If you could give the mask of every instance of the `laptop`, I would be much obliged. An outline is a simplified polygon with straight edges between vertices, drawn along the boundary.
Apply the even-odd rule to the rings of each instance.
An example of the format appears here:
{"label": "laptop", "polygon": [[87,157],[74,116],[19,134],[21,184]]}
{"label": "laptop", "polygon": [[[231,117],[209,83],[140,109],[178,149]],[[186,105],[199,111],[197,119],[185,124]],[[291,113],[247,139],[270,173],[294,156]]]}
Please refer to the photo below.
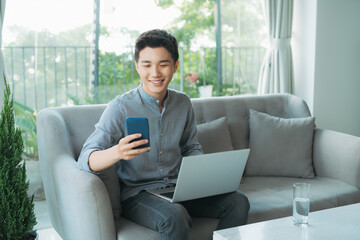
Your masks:
{"label": "laptop", "polygon": [[168,200],[172,202],[178,202],[200,198],[227,193],[236,191],[239,186],[246,164],[249,155],[250,149],[245,149],[241,150],[237,150],[192,156],[183,157],[176,185],[175,187],[171,187],[153,190],[147,190],[151,193],[157,196]]}

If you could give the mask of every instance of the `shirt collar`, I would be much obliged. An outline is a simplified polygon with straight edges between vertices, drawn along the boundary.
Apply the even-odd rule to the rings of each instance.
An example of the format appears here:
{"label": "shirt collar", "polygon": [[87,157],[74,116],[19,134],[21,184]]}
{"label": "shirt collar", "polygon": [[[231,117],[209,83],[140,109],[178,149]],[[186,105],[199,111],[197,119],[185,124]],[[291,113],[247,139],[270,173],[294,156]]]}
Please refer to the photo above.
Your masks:
{"label": "shirt collar", "polygon": [[[155,104],[158,106],[160,104],[160,100],[156,98],[151,96],[144,91],[143,87],[143,83],[142,83],[138,86],[138,90],[140,94],[141,98],[143,98],[146,102],[150,103]],[[166,98],[164,102],[164,106],[166,105],[169,99],[170,92],[168,88]]]}

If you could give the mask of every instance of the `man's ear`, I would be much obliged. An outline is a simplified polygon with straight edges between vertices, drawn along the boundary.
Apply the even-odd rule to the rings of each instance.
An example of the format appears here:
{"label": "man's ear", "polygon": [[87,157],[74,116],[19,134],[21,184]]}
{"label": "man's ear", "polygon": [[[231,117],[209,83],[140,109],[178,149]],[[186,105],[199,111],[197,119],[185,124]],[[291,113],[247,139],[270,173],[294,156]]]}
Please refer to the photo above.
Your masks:
{"label": "man's ear", "polygon": [[138,73],[138,66],[136,61],[134,61],[135,66]]}
{"label": "man's ear", "polygon": [[175,67],[174,74],[177,70],[179,65],[179,61],[178,60],[175,64]]}

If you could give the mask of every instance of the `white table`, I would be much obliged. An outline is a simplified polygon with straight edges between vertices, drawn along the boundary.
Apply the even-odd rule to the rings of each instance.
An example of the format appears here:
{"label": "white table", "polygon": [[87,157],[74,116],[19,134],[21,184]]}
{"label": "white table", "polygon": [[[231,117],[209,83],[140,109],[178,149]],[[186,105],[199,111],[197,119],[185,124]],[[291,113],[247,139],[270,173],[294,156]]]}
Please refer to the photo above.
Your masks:
{"label": "white table", "polygon": [[213,240],[278,240],[356,240],[360,240],[360,203],[313,212],[310,213],[309,218],[309,224],[307,227],[293,226],[292,217],[288,217],[272,220],[237,227],[216,231],[213,234]]}

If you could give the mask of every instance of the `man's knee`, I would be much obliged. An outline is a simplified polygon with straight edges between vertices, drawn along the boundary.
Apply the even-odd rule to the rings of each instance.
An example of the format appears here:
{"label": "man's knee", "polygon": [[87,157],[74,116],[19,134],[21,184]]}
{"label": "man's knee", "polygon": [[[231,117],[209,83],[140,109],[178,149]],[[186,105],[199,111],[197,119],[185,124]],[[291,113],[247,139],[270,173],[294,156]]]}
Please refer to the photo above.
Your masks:
{"label": "man's knee", "polygon": [[239,201],[241,201],[241,204],[246,207],[247,210],[249,210],[250,206],[250,204],[247,196],[239,191],[237,191],[236,194],[237,194],[241,197],[239,197]]}
{"label": "man's knee", "polygon": [[172,229],[177,227],[175,226],[182,226],[183,230],[187,230],[189,231],[191,227],[191,218],[188,213],[186,209],[180,204],[172,204],[172,206],[168,208],[167,214],[166,215],[160,227],[160,228],[167,229]]}
{"label": "man's knee", "polygon": [[239,211],[248,213],[248,212],[250,208],[250,204],[248,199],[246,195],[239,191],[236,191],[234,194],[234,202],[236,203],[234,207]]}
{"label": "man's knee", "polygon": [[240,191],[236,191],[227,195],[224,202],[223,203],[223,207],[224,211],[222,216],[231,216],[232,218],[235,216],[241,218],[247,218],[250,207],[249,201],[247,197],[242,193]]}
{"label": "man's knee", "polygon": [[246,224],[248,216],[248,214],[250,206],[248,199],[244,194],[239,191],[227,195],[227,196],[225,201],[223,207],[225,211],[223,213],[220,217],[220,221],[217,229],[221,229],[238,226]]}

